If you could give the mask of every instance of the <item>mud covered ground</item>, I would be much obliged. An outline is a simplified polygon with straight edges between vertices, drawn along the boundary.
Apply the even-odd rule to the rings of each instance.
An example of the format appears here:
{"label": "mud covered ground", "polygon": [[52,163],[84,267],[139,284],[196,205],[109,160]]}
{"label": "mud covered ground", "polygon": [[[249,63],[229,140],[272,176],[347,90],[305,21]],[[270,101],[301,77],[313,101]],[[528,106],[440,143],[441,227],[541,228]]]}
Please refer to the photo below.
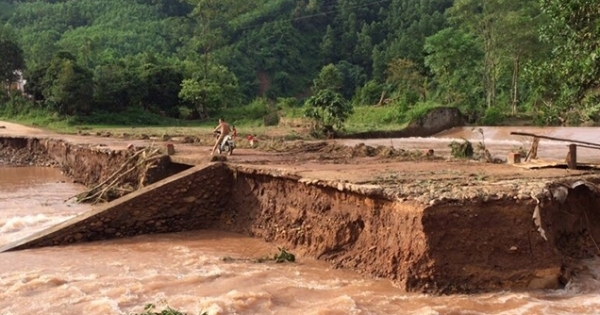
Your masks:
{"label": "mud covered ground", "polygon": [[[548,182],[579,177],[595,177],[597,170],[571,170],[554,168],[536,169],[526,169],[504,164],[497,164],[475,159],[455,159],[445,154],[429,149],[425,140],[420,149],[405,149],[395,146],[369,146],[361,143],[351,146],[334,141],[317,141],[285,140],[284,136],[258,140],[252,149],[247,139],[239,138],[234,155],[226,158],[231,163],[261,168],[276,169],[321,181],[337,181],[381,186],[398,199],[415,200],[425,204],[433,204],[459,199],[501,199],[507,197],[530,199],[540,193]],[[195,137],[175,135],[129,134],[104,132],[100,134],[60,135],[42,130],[5,122],[0,122],[5,128],[0,129],[0,137],[27,136],[31,137],[60,139],[83,148],[87,148],[108,153],[126,150],[130,145],[136,148],[152,146],[163,149],[169,144],[174,145],[175,153],[171,158],[178,163],[193,165],[204,163],[210,159],[211,144],[214,139],[208,135]],[[57,166],[57,163],[38,151],[31,151],[28,147],[18,149],[0,146],[0,166]],[[102,177],[96,174],[95,179]]]}

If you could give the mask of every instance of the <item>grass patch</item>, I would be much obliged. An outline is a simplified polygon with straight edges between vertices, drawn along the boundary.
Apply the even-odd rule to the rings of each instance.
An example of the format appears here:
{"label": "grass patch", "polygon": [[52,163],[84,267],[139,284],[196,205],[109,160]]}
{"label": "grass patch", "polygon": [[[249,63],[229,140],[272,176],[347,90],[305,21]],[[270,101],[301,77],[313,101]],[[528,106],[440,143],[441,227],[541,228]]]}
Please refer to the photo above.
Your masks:
{"label": "grass patch", "polygon": [[354,106],[354,112],[348,119],[345,124],[345,128],[347,132],[357,132],[379,130],[399,130],[404,128],[407,124],[402,119],[402,115],[396,106]]}
{"label": "grass patch", "polygon": [[440,104],[432,102],[426,102],[422,103],[418,103],[413,107],[404,112],[402,120],[407,123],[413,122],[425,117],[430,111],[441,106]]}
{"label": "grass patch", "polygon": [[[303,107],[296,104],[290,105],[284,102],[280,105],[273,105],[262,99],[257,99],[249,105],[225,109],[211,119],[204,121],[192,121],[166,117],[145,111],[141,108],[131,108],[120,113],[96,112],[88,116],[72,117],[61,116],[39,107],[35,107],[30,101],[16,100],[0,106],[0,119],[45,129],[58,133],[73,134],[83,131],[91,134],[109,132],[113,134],[121,134],[159,136],[165,135],[176,136],[191,136],[210,135],[216,126],[219,117],[223,117],[232,125],[236,126],[240,139],[250,133],[263,139],[281,138],[287,140],[307,139],[311,138],[309,134],[310,124],[306,124]],[[392,104],[385,106],[356,106],[353,113],[345,122],[345,132],[350,133],[379,130],[383,131],[400,130],[406,127],[410,120],[419,118],[438,105],[431,103],[419,103],[404,113],[402,107]]]}

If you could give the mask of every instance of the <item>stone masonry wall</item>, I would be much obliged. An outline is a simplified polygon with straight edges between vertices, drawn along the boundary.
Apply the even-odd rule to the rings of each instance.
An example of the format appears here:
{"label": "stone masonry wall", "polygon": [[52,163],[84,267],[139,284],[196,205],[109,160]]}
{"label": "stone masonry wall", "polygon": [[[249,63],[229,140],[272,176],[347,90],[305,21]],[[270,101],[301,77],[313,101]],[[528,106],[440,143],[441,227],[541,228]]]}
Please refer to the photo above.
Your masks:
{"label": "stone masonry wall", "polygon": [[38,233],[28,238],[1,248],[0,252],[8,250],[16,250],[28,248],[58,245],[64,245],[72,243],[126,237],[143,234],[174,232],[207,228],[211,226],[213,222],[219,219],[223,209],[228,204],[232,178],[230,170],[223,163],[216,163],[203,166],[198,166],[180,173],[170,178],[146,187],[85,214],[74,218],[52,228]]}

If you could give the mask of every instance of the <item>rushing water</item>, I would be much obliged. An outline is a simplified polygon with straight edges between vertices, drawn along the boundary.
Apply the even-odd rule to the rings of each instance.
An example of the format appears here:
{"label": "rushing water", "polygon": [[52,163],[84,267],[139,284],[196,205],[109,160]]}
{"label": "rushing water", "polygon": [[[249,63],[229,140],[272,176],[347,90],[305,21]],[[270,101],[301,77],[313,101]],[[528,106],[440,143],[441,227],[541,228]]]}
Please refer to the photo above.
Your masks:
{"label": "rushing water", "polygon": [[[453,141],[461,142],[465,138],[474,144],[482,143],[494,157],[506,159],[509,152],[527,151],[531,148],[532,137],[511,135],[512,131],[531,133],[542,136],[596,143],[600,143],[600,127],[564,127],[558,128],[550,127],[458,127],[447,130],[429,138],[403,138],[352,140],[341,140],[341,143],[352,146],[361,143],[373,146],[381,145],[410,150],[432,149],[440,156],[449,156],[450,152],[449,144]],[[538,148],[538,158],[544,159],[565,160],[568,151],[567,146],[569,142],[541,139]],[[596,164],[600,162],[600,150],[581,147],[577,147],[577,158],[579,162]]]}
{"label": "rushing water", "polygon": [[[565,290],[524,293],[504,292],[474,295],[433,296],[403,293],[388,280],[365,278],[347,270],[332,270],[327,263],[297,256],[297,264],[256,263],[252,260],[277,252],[276,245],[236,234],[214,231],[199,231],[182,233],[142,236],[134,238],[4,253],[0,253],[0,315],[19,314],[125,314],[142,311],[145,304],[167,305],[194,315],[204,310],[211,314],[508,314],[600,314],[600,262],[589,261],[589,272],[581,275]],[[72,184],[55,169],[21,168],[0,168],[0,243],[14,240],[88,210],[89,206],[64,203],[65,199],[83,190],[81,186]]]}

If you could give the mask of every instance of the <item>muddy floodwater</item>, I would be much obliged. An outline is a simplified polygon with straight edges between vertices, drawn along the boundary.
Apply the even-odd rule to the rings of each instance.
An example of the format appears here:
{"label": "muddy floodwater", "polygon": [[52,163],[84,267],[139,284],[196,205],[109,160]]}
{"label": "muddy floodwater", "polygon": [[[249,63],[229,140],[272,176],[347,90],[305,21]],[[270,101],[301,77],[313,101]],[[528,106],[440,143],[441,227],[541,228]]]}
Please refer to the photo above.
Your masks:
{"label": "muddy floodwater", "polygon": [[[575,277],[565,290],[530,292],[503,292],[473,295],[432,296],[401,292],[389,280],[366,278],[347,270],[333,270],[327,263],[304,257],[297,257],[297,263],[256,263],[255,259],[274,254],[278,250],[276,245],[240,235],[215,231],[199,231],[182,233],[142,236],[127,239],[0,253],[0,315],[25,314],[125,314],[142,311],[145,304],[167,305],[193,315],[205,310],[209,314],[467,314],[600,314],[600,261],[587,261],[588,271]],[[0,168],[0,244],[13,241],[93,208],[63,201],[84,189],[63,177],[58,170],[46,168]]]}
{"label": "muddy floodwater", "polygon": [[[354,146],[360,143],[373,146],[390,146],[407,150],[414,150],[433,149],[437,155],[450,156],[449,144],[453,141],[462,142],[464,138],[469,141],[475,146],[480,143],[484,145],[494,157],[505,159],[510,152],[528,151],[532,143],[533,137],[517,135],[511,135],[511,132],[533,133],[537,135],[555,138],[574,140],[600,144],[600,127],[571,127],[567,128],[553,127],[457,127],[445,131],[428,138],[404,138],[339,140],[343,144]],[[570,142],[540,139],[538,151],[538,158],[543,159],[564,160],[568,152],[567,146]],[[600,164],[600,150],[582,147],[577,147],[577,157],[579,162],[584,163]]]}

